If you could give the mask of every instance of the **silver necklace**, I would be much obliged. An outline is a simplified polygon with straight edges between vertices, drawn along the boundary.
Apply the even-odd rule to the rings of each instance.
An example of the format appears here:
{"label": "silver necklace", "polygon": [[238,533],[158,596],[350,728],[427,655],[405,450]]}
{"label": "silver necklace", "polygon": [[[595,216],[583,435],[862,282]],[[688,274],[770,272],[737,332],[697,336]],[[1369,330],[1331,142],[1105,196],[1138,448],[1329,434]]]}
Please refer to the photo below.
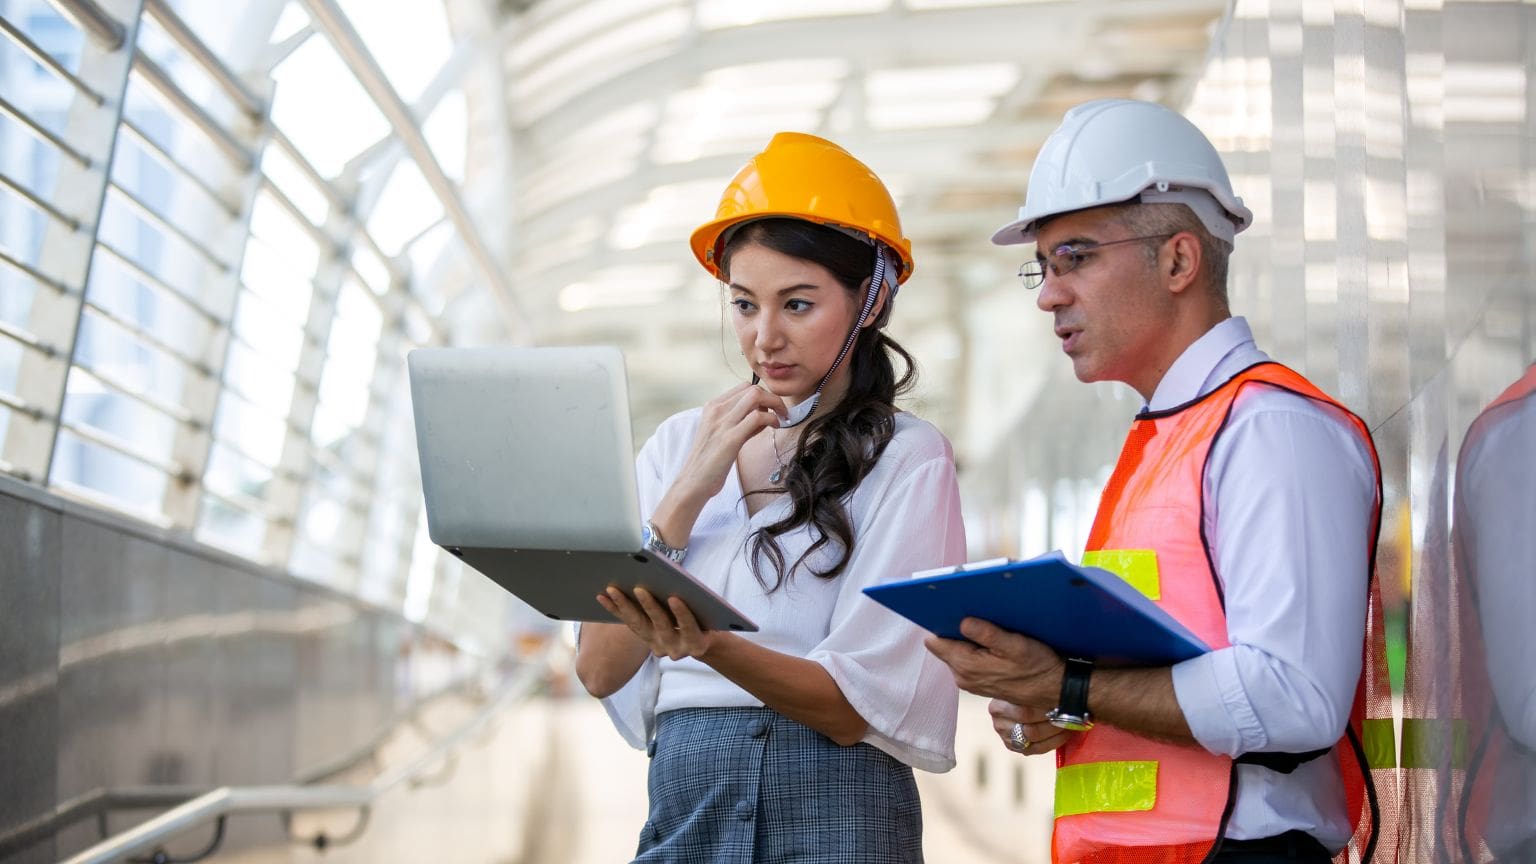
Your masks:
{"label": "silver necklace", "polygon": [[770,440],[774,455],[776,466],[775,470],[768,476],[771,483],[776,484],[781,483],[786,467],[777,444],[776,429],[770,426]]}

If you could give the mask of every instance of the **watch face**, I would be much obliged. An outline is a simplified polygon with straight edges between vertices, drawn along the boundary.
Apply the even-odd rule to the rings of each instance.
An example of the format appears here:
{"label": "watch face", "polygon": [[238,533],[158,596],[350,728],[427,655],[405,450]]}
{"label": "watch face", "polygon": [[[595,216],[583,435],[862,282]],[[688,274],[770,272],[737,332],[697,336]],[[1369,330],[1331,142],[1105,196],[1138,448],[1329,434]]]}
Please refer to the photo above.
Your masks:
{"label": "watch face", "polygon": [[1093,724],[1090,716],[1086,712],[1080,715],[1066,712],[1058,708],[1047,712],[1047,718],[1052,725],[1071,731],[1085,731],[1092,728]]}

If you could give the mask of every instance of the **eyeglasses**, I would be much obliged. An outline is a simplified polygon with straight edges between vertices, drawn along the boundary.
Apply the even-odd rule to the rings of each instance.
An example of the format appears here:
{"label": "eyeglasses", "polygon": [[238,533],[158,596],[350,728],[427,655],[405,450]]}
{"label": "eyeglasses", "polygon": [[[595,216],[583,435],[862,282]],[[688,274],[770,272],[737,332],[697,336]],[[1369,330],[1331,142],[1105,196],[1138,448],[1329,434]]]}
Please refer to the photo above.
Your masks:
{"label": "eyeglasses", "polygon": [[1080,246],[1064,245],[1059,246],[1048,256],[1025,262],[1018,271],[1018,275],[1025,288],[1032,290],[1044,284],[1047,266],[1051,273],[1058,277],[1065,275],[1080,266],[1090,253],[1100,249],[1121,244],[1152,240],[1162,240],[1175,235],[1169,233],[1156,235],[1151,235],[1098,243],[1085,244]]}

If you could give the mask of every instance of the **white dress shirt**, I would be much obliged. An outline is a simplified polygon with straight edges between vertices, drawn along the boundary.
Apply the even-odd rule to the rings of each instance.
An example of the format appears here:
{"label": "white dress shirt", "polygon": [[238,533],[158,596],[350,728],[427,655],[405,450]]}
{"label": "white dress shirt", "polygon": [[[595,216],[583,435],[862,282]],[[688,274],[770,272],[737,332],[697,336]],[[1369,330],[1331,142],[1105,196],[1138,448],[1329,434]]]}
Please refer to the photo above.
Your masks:
{"label": "white dress shirt", "polygon": [[[1226,427],[1209,454],[1203,488],[1204,526],[1225,600],[1229,646],[1173,666],[1175,695],[1197,742],[1209,751],[1234,757],[1250,752],[1300,753],[1332,746],[1345,731],[1360,675],[1367,604],[1371,519],[1378,487],[1368,449],[1342,414],[1332,407],[1276,388],[1250,384],[1237,398]],[[1335,851],[1347,844],[1353,829],[1338,776],[1338,757],[1332,752],[1285,775],[1256,765],[1238,765],[1236,801],[1225,834],[1232,839],[1258,839],[1301,828]],[[1231,317],[1210,330],[1184,352],[1161,380],[1148,407],[1155,411],[1172,409],[1214,390],[1246,367],[1269,358],[1256,347],[1245,319]]]}
{"label": "white dress shirt", "polygon": [[1461,650],[1484,651],[1496,707],[1515,743],[1523,749],[1481,769],[1496,774],[1486,836],[1493,851],[1503,851],[1536,837],[1536,700],[1536,640],[1531,633],[1536,617],[1536,464],[1536,394],[1485,411],[1474,424],[1463,447],[1457,470],[1455,529],[1457,562],[1474,584],[1484,645],[1462,645]]}
{"label": "white dress shirt", "polygon": [[[966,549],[951,445],[933,425],[904,412],[896,414],[893,439],[846,504],[854,530],[854,550],[843,573],[830,581],[800,569],[778,590],[768,594],[751,571],[749,537],[753,530],[783,518],[790,502],[783,494],[752,515],[746,510],[740,478],[733,463],[722,490],[706,503],[687,540],[686,569],[759,625],[760,632],[738,634],[770,649],[817,662],[824,667],[868,726],[864,740],[914,768],[940,772],[953,767],[958,692],[949,669],[923,647],[924,631],[862,594],[863,587],[908,578],[915,571],[963,563]],[[761,701],[694,658],[677,661],[652,656],[621,690],[603,701],[612,720],[629,744],[643,748],[654,734],[656,714],[678,708],[761,706]],[[702,410],[695,408],[666,420],[636,458],[641,512],[650,515],[680,470],[697,430]],[[797,560],[815,535],[806,526],[778,538],[787,564]],[[823,570],[834,558],[825,550],[811,558]],[[761,568],[771,584],[773,568],[764,560]]]}

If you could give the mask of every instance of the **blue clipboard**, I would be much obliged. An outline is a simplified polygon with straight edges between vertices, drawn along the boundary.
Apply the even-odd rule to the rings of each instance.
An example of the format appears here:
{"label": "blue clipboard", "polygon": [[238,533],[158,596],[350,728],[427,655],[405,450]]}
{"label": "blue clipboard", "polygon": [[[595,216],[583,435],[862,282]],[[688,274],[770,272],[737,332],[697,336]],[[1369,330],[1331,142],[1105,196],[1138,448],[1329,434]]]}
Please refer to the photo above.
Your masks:
{"label": "blue clipboard", "polygon": [[1048,644],[1065,657],[1089,658],[1105,665],[1132,666],[1169,665],[1210,651],[1209,646],[1115,573],[1099,568],[1073,565],[1058,551],[1029,560],[985,562],[862,589],[873,599],[937,635],[952,639],[964,639],[958,628],[963,617],[980,618]]}

